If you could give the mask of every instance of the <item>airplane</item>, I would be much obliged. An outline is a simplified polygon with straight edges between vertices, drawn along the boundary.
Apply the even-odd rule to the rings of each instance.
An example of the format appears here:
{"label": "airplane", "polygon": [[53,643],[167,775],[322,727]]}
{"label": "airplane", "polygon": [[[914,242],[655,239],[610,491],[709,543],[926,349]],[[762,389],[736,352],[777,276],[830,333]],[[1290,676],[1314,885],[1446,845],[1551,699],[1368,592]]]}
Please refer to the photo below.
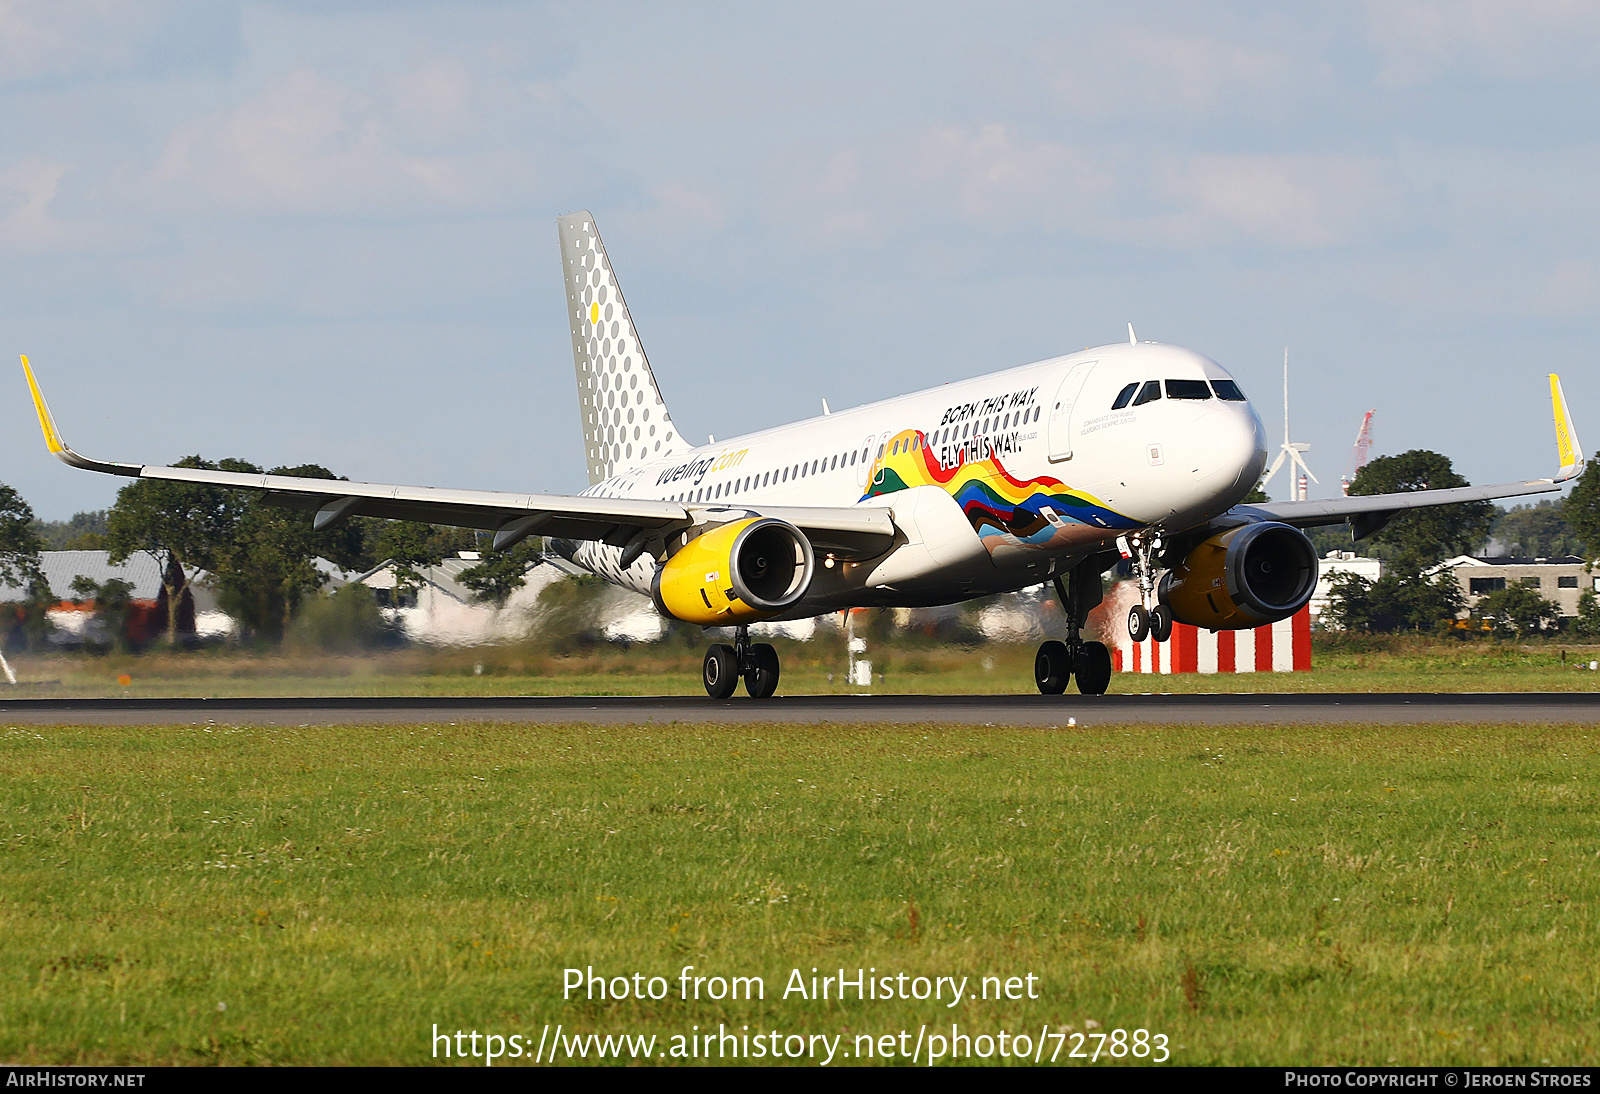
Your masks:
{"label": "airplane", "polygon": [[1553,478],[1496,485],[1246,505],[1267,458],[1261,419],[1230,373],[1192,349],[1136,339],[1102,346],[837,412],[723,441],[693,446],[669,413],[591,214],[583,210],[557,219],[589,483],[577,496],[458,490],[109,462],[84,457],[63,443],[25,355],[23,367],[49,451],[71,466],[100,473],[257,490],[270,503],[313,512],[318,531],[354,515],[430,522],[492,531],[495,551],[538,533],[563,557],[607,581],[649,597],[662,616],[707,628],[733,628],[733,641],[710,644],[701,678],[708,696],[726,700],[742,682],[753,699],[773,696],[782,670],[773,645],[751,641],[749,626],[873,605],[920,608],[1052,583],[1066,618],[1062,635],[1039,646],[1034,684],[1043,693],[1105,694],[1114,673],[1108,647],[1083,635],[1088,613],[1102,601],[1103,574],[1125,560],[1141,594],[1126,619],[1131,638],[1167,640],[1175,621],[1215,630],[1253,628],[1292,616],[1309,601],[1318,580],[1318,557],[1303,528],[1347,522],[1359,540],[1408,509],[1553,491],[1586,466],[1557,375],[1549,375],[1560,469]]}

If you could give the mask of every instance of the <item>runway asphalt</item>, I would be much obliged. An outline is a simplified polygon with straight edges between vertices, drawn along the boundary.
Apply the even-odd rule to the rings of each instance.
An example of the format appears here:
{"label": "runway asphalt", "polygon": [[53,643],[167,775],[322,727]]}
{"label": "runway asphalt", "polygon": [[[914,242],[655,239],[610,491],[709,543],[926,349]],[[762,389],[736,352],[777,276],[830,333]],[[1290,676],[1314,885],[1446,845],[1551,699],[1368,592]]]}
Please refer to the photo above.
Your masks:
{"label": "runway asphalt", "polygon": [[781,696],[758,702],[741,696],[721,702],[701,697],[444,697],[0,699],[0,726],[59,724],[133,725],[187,723],[294,725],[496,721],[535,724],[572,723],[928,723],[1046,727],[1152,723],[1241,724],[1356,722],[1600,723],[1600,693],[1441,693],[1229,695],[1111,695],[1092,697],[1070,694],[1057,697],[1034,695],[901,695]]}

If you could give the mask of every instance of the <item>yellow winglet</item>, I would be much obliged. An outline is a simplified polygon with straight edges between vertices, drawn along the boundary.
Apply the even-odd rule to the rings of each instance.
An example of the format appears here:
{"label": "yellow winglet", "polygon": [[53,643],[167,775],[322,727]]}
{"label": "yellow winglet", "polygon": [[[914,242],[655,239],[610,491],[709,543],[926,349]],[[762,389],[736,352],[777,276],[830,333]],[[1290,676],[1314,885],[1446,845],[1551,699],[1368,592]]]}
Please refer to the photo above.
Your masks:
{"label": "yellow winglet", "polygon": [[26,355],[21,355],[21,361],[48,449],[53,454],[59,454],[65,451],[66,447],[61,439],[44,398],[37,383]]}
{"label": "yellow winglet", "polygon": [[1583,450],[1576,434],[1558,374],[1549,374],[1551,396],[1560,468],[1555,481],[1566,481],[1582,473],[1586,462]]}
{"label": "yellow winglet", "polygon": [[121,464],[95,460],[80,455],[65,445],[55,425],[51,414],[36,380],[26,355],[22,355],[21,360],[48,450],[59,459],[73,467],[105,473],[136,477],[140,475],[142,468],[138,465]]}

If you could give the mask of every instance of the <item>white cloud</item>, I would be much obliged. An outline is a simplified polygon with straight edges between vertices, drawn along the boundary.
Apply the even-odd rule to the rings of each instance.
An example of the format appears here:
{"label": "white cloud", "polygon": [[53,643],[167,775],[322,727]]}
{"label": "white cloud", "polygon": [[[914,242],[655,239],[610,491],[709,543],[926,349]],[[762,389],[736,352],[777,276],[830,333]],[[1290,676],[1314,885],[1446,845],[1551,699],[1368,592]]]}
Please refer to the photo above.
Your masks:
{"label": "white cloud", "polygon": [[[11,84],[62,78],[92,79],[169,69],[176,61],[213,65],[228,58],[218,55],[221,42],[236,45],[233,6],[209,0],[0,0],[0,83]],[[232,48],[220,52],[231,56]]]}
{"label": "white cloud", "polygon": [[144,235],[133,226],[114,221],[91,222],[62,216],[57,209],[62,182],[72,170],[67,163],[31,155],[0,169],[0,248],[7,252],[35,255],[101,252],[120,249],[140,239]]}
{"label": "white cloud", "polygon": [[1389,86],[1415,86],[1451,72],[1524,80],[1558,80],[1592,71],[1600,62],[1600,7],[1588,0],[1365,0],[1370,41],[1384,61],[1379,82]]}
{"label": "white cloud", "polygon": [[[542,114],[565,106],[545,88],[483,87],[458,61],[436,60],[359,89],[304,67],[287,73],[238,106],[180,126],[169,138],[150,177],[154,190],[181,204],[198,200],[228,211],[328,215],[432,214],[491,211],[524,204],[539,185],[539,133],[528,134],[530,119],[536,130]],[[516,141],[494,131],[498,125],[518,132]],[[487,99],[495,101],[493,110],[479,110]]]}
{"label": "white cloud", "polygon": [[1178,206],[1176,211],[1129,224],[1134,235],[1149,233],[1151,240],[1179,246],[1262,245],[1277,248],[1323,248],[1373,237],[1383,226],[1394,222],[1407,199],[1392,162],[1365,155],[1336,153],[1275,153],[1271,154],[1198,154],[1161,159],[1155,167],[1154,193]]}
{"label": "white cloud", "polygon": [[1534,313],[1552,316],[1593,316],[1600,307],[1600,282],[1593,262],[1588,260],[1567,260],[1558,263],[1546,276],[1536,281],[1528,295],[1529,310]]}
{"label": "white cloud", "polygon": [[1046,88],[1060,106],[1081,117],[1099,120],[1140,115],[1203,117],[1224,112],[1252,114],[1281,112],[1295,86],[1326,66],[1281,49],[1248,41],[1261,27],[1241,28],[1237,36],[1223,37],[1205,33],[1184,33],[1142,25],[1117,24],[1089,29],[1084,35],[1048,41],[1027,51],[1031,65],[1027,83]]}
{"label": "white cloud", "polygon": [[1264,246],[1277,249],[1327,248],[1375,236],[1408,207],[1409,195],[1392,161],[1356,153],[1186,153],[1024,139],[1001,124],[973,128],[944,126],[868,149],[845,148],[804,160],[786,160],[774,174],[776,195],[772,205],[805,245],[827,249],[869,243],[955,219],[1001,237],[1016,232],[1056,232],[1120,243],[1188,249],[1215,246]]}

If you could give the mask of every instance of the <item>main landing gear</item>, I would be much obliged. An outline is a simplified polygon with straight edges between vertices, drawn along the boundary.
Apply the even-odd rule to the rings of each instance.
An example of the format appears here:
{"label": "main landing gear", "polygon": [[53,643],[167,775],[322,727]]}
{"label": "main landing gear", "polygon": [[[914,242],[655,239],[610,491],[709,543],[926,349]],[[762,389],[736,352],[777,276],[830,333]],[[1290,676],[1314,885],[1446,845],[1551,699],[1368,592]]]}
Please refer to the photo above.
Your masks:
{"label": "main landing gear", "polygon": [[1063,693],[1070,679],[1076,678],[1079,691],[1086,695],[1103,695],[1109,686],[1113,671],[1110,652],[1102,642],[1083,640],[1081,633],[1088,612],[1101,601],[1100,572],[1090,558],[1070,572],[1065,583],[1059,575],[1053,581],[1067,619],[1067,641],[1046,640],[1038,649],[1035,664],[1035,679],[1040,692],[1049,696]]}
{"label": "main landing gear", "polygon": [[780,675],[780,664],[775,648],[767,643],[750,643],[747,625],[736,627],[735,644],[715,643],[708,649],[703,664],[703,682],[709,696],[714,699],[727,699],[733,695],[741,678],[749,695],[757,699],[769,698],[775,693]]}

